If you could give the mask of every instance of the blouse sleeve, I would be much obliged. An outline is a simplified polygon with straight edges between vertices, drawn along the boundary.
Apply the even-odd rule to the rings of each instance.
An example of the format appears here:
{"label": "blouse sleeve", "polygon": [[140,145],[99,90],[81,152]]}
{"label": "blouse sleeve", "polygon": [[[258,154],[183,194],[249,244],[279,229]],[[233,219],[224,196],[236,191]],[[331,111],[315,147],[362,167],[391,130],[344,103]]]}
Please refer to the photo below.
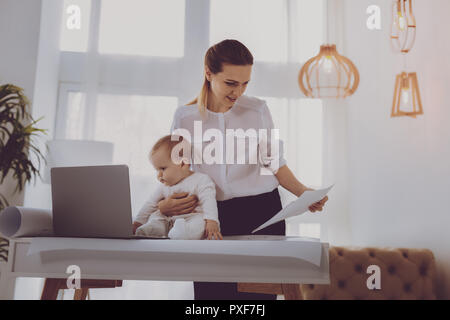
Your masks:
{"label": "blouse sleeve", "polygon": [[259,153],[260,157],[259,158],[261,166],[269,170],[275,175],[280,167],[286,165],[286,161],[284,157],[283,142],[279,137],[279,135],[275,135],[274,126],[270,111],[265,101],[263,102],[262,109],[262,123],[263,129],[266,129],[266,136],[262,135],[260,138],[259,143],[260,152]]}
{"label": "blouse sleeve", "polygon": [[220,227],[220,222],[218,218],[218,211],[216,199],[216,187],[214,182],[209,177],[205,175],[202,179],[199,187],[198,194],[199,201],[203,208],[204,218],[207,219],[216,221]]}

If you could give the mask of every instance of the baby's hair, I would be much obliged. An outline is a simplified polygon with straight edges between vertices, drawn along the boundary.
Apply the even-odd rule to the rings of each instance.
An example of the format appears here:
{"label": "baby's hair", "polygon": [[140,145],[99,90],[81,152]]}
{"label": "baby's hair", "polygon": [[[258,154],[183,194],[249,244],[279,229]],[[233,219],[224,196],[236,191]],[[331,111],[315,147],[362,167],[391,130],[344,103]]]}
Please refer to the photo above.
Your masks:
{"label": "baby's hair", "polygon": [[166,135],[161,138],[155,143],[150,152],[150,156],[151,156],[156,152],[163,147],[167,148],[167,150],[171,156],[172,151],[179,143],[182,147],[178,155],[181,158],[185,157],[184,152],[185,148],[189,148],[189,149],[186,150],[189,151],[190,150],[190,145],[187,140],[182,137],[184,136],[174,135]]}

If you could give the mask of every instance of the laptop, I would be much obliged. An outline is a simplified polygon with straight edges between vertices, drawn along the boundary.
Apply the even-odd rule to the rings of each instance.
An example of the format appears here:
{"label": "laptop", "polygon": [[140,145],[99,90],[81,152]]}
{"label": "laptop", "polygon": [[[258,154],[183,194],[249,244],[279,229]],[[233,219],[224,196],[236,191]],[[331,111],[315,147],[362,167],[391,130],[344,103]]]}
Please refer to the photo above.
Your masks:
{"label": "laptop", "polygon": [[132,216],[129,177],[129,170],[127,165],[106,165],[100,166],[60,167],[51,168],[51,182],[53,225],[55,236],[66,237],[101,238],[136,239],[169,239],[165,237],[150,237],[133,235],[132,228]]}

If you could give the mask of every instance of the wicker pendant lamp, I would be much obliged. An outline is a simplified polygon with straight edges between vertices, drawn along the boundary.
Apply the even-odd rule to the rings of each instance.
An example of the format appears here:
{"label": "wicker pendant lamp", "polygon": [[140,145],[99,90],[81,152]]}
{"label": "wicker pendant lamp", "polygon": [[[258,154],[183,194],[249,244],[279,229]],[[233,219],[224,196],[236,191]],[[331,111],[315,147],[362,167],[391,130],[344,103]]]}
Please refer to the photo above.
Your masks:
{"label": "wicker pendant lamp", "polygon": [[[391,44],[394,50],[402,55],[404,60],[403,70],[406,70],[406,55],[412,48],[415,42],[416,30],[416,21],[413,13],[412,4],[412,0],[394,0],[392,3],[392,9]],[[423,110],[418,82],[416,73],[403,71],[396,76],[394,94],[391,113],[391,117],[408,116],[415,118],[418,115],[423,115]]]}
{"label": "wicker pendant lamp", "polygon": [[391,40],[391,44],[394,51],[398,52],[405,53],[409,52],[412,48],[414,44],[416,35],[416,20],[413,11],[412,4],[412,0],[394,0],[392,3],[392,9]]}
{"label": "wicker pendant lamp", "polygon": [[[351,60],[341,55],[337,52],[335,44],[325,44],[320,47],[320,51],[318,55],[308,60],[302,67],[299,73],[298,80],[299,86],[304,95],[311,98],[344,98],[354,93],[359,85],[359,74],[357,69]],[[326,15],[327,31],[327,43],[328,41],[328,1],[327,3]]]}
{"label": "wicker pendant lamp", "polygon": [[416,73],[410,73],[402,72],[401,74],[397,75],[396,80],[391,117],[408,116],[416,118],[416,115],[419,115],[423,114],[422,102],[421,101],[420,94],[417,77]]}

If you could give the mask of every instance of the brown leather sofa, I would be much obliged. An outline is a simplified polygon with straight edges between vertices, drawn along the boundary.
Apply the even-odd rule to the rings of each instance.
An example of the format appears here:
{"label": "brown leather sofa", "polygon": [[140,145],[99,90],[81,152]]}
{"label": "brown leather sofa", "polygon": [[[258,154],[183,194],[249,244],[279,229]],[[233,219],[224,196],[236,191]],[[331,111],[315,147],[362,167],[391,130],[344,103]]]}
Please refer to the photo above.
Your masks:
{"label": "brown leather sofa", "polygon": [[[355,300],[359,299],[370,300],[395,300],[400,299],[417,300],[427,300],[436,299],[436,266],[433,253],[427,249],[387,248],[368,247],[364,248],[354,247],[331,247],[329,251],[330,269],[330,285],[299,284],[293,292],[292,285],[258,284],[242,283],[238,285],[238,291],[283,294],[286,299],[322,300]],[[367,285],[367,279],[373,275],[373,271],[368,273],[368,268],[372,264],[380,267],[380,289],[369,289]]]}
{"label": "brown leather sofa", "polygon": [[[329,251],[330,265],[330,285],[312,285],[304,284],[300,286],[302,298],[306,300],[317,299],[386,299],[390,300],[405,299],[413,300],[417,299],[422,300],[436,299],[436,266],[433,253],[427,249],[383,248],[331,247]],[[380,267],[381,288],[372,290],[367,288],[367,279],[371,276],[372,272],[367,273],[367,268],[371,265],[376,265]]]}

